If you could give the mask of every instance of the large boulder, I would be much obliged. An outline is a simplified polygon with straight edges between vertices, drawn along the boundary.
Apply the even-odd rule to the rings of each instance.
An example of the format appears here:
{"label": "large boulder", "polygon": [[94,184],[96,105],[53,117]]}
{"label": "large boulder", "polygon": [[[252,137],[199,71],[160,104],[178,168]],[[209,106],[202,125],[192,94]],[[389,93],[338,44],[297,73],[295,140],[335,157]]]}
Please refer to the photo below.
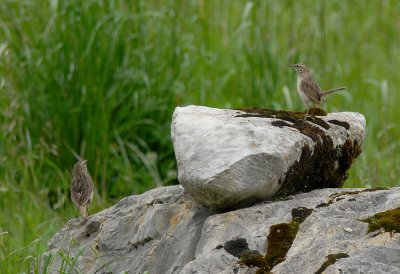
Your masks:
{"label": "large boulder", "polygon": [[151,190],[139,196],[132,196],[124,199],[114,206],[90,217],[87,223],[77,219],[69,221],[51,240],[49,244],[50,251],[44,256],[43,268],[47,268],[48,273],[98,273],[102,274],[119,273],[141,274],[146,273],[208,274],[259,273],[326,273],[400,273],[400,188],[393,188],[389,190],[377,189],[323,189],[293,196],[290,200],[259,203],[251,207],[224,213],[213,213],[198,204],[187,195],[181,186],[173,186]]}
{"label": "large boulder", "polygon": [[304,121],[304,113],[249,108],[240,110],[220,109],[197,106],[176,107],[173,117],[171,133],[178,167],[178,180],[197,201],[209,208],[219,210],[242,207],[273,196],[286,196],[299,192],[304,192],[319,188],[341,187],[347,177],[347,172],[354,160],[361,152],[361,148],[365,135],[365,117],[361,114],[348,112],[309,117]]}

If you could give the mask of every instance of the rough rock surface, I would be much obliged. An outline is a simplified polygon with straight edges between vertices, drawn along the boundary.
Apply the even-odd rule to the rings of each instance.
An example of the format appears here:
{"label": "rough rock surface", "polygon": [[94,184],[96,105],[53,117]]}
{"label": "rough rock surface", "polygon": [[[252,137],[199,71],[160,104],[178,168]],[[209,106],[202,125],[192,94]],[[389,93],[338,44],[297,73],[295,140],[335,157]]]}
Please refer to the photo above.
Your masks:
{"label": "rough rock surface", "polygon": [[[58,254],[64,254],[64,262],[69,260],[75,270],[68,273],[135,273],[142,274],[146,271],[152,274],[163,273],[200,274],[227,273],[253,273],[257,271],[271,271],[276,274],[287,273],[400,273],[400,187],[387,190],[359,189],[323,189],[297,195],[288,200],[259,203],[251,207],[223,213],[213,213],[199,205],[186,195],[181,185],[151,190],[140,196],[132,196],[124,199],[114,206],[90,217],[86,223],[82,224],[76,219],[70,221],[50,241],[48,254],[53,254],[50,273],[59,273],[62,260]],[[64,271],[72,267],[64,263]]]}
{"label": "rough rock surface", "polygon": [[[139,196],[131,196],[122,200],[114,206],[90,217],[84,225],[80,219],[71,220],[50,240],[49,245],[50,254],[56,255],[55,251],[61,250],[70,257],[77,260],[74,268],[79,273],[119,273],[123,271],[130,273],[143,273],[147,271],[151,273],[178,273],[187,262],[193,259],[195,250],[201,231],[203,222],[211,213],[207,211],[201,206],[193,202],[191,198],[183,194],[183,188],[178,186],[153,189]],[[60,269],[62,259],[57,255],[52,269]],[[67,273],[74,273],[67,264]]]}
{"label": "rough rock surface", "polygon": [[295,193],[308,191],[319,188],[328,188],[341,187],[347,176],[347,172],[353,161],[361,152],[361,148],[365,135],[365,119],[362,114],[346,112],[340,113],[331,113],[325,116],[309,117],[305,122],[303,113],[267,110],[252,108],[242,110],[218,109],[198,106],[176,107],[173,117],[171,133],[177,161],[179,181],[196,200],[207,207],[219,210],[242,207],[275,195],[286,196]]}

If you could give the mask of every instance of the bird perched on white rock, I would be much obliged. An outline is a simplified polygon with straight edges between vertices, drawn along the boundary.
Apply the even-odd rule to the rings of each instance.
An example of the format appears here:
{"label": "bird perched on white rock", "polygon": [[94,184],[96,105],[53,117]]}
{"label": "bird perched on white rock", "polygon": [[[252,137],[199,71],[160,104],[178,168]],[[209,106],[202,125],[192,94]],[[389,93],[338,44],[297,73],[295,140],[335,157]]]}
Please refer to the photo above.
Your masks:
{"label": "bird perched on white rock", "polygon": [[[307,108],[311,106],[319,105],[323,103],[328,95],[338,91],[344,90],[348,87],[341,87],[323,91],[321,89],[313,78],[311,73],[308,67],[304,64],[298,63],[300,64],[288,65],[295,69],[298,77],[297,80],[297,87],[298,93],[302,101]],[[306,118],[309,110],[308,108],[304,119]]]}

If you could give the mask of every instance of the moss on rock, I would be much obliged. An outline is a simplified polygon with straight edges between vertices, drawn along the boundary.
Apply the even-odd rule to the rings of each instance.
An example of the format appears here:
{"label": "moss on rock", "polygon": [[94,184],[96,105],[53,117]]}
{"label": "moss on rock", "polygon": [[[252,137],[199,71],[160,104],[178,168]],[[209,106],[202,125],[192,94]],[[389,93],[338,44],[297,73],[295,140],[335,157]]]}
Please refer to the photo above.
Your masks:
{"label": "moss on rock", "polygon": [[326,207],[332,204],[336,201],[339,201],[343,199],[344,198],[340,196],[351,195],[356,195],[360,193],[367,192],[372,192],[382,190],[387,190],[387,188],[382,187],[379,187],[375,188],[370,188],[354,191],[346,191],[334,193],[329,196],[329,200],[326,202],[324,202],[316,206],[316,208],[325,207]]}
{"label": "moss on rock", "polygon": [[270,227],[269,235],[267,237],[267,252],[265,256],[263,256],[257,251],[248,251],[241,254],[240,262],[249,266],[255,266],[260,268],[256,272],[257,274],[266,273],[270,273],[270,272],[274,266],[285,260],[286,255],[292,244],[297,234],[300,225],[314,210],[303,207],[292,209],[292,218],[291,222],[277,224]]}
{"label": "moss on rock", "polygon": [[329,123],[341,126],[347,130],[351,129],[350,128],[350,127],[349,123],[345,122],[346,121],[341,121],[334,119],[332,120],[327,121],[329,122]]}
{"label": "moss on rock", "polygon": [[243,252],[240,258],[240,263],[244,264],[250,267],[256,267],[260,268],[256,271],[256,274],[263,274],[270,273],[269,271],[265,269],[265,267],[268,263],[267,259],[258,252],[259,251],[253,250],[248,250],[244,252]]}
{"label": "moss on rock", "polygon": [[[301,133],[312,139],[315,144],[312,149],[309,145],[304,145],[302,149],[302,153],[299,161],[294,163],[289,169],[283,181],[280,182],[281,186],[279,191],[274,197],[283,197],[300,192],[307,192],[316,189],[341,187],[348,176],[348,170],[355,159],[362,151],[358,142],[348,138],[343,145],[335,146],[331,138],[323,129],[328,130],[331,126],[322,119],[316,116],[308,116],[306,121],[303,119],[305,114],[302,112],[295,112],[280,110],[272,110],[250,107],[240,109],[244,114],[237,115],[236,117],[258,117],[273,118],[278,120],[273,121],[272,125],[279,127],[288,127],[296,129]],[[349,123],[335,120],[331,120],[333,124],[340,125],[347,129],[349,128]],[[312,109],[310,114],[327,115],[323,110]]]}
{"label": "moss on rock", "polygon": [[300,124],[307,124],[307,121],[318,125],[326,129],[330,128],[329,124],[320,118],[312,115],[325,116],[328,114],[321,109],[310,109],[309,114],[304,121],[305,113],[303,112],[296,112],[281,110],[273,110],[265,109],[254,107],[246,107],[238,109],[246,114],[240,114],[235,117],[248,117],[269,118],[273,118],[278,119],[292,123],[296,123],[301,122]]}
{"label": "moss on rock", "polygon": [[302,149],[302,153],[299,161],[294,163],[289,169],[276,196],[286,196],[300,192],[307,192],[315,189],[328,188],[333,188],[342,187],[348,176],[348,170],[355,159],[361,152],[361,148],[356,141],[349,139],[341,146],[333,147],[333,143],[329,136],[325,135],[319,128],[314,127],[314,132],[319,132],[320,139],[317,140],[313,150],[306,144]]}
{"label": "moss on rock", "polygon": [[376,214],[370,217],[360,219],[358,220],[364,222],[368,223],[368,233],[373,232],[377,230],[383,229],[386,232],[390,232],[391,234],[400,232],[400,207],[381,212]]}
{"label": "moss on rock", "polygon": [[345,253],[339,253],[335,254],[330,254],[326,256],[327,259],[322,265],[315,273],[316,274],[320,274],[324,272],[329,266],[334,264],[336,261],[340,259],[349,257],[349,255]]}

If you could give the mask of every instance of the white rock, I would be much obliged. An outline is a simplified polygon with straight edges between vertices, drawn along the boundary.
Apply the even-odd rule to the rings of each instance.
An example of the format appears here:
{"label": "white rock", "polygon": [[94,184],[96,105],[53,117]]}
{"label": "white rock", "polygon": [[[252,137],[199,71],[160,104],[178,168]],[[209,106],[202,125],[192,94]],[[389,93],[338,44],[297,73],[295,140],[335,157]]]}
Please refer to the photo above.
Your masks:
{"label": "white rock", "polygon": [[[305,122],[301,119],[295,119],[290,117],[286,119],[268,118],[238,110],[220,109],[198,106],[176,107],[173,117],[171,133],[177,161],[179,181],[195,199],[207,207],[220,210],[272,197],[277,192],[283,192],[287,195],[301,191],[309,191],[316,188],[333,187],[340,187],[346,178],[348,166],[341,165],[344,156],[352,159],[357,156],[353,146],[361,147],[365,136],[365,117],[358,113],[333,113],[316,120]],[[347,152],[341,148],[347,142],[351,142]],[[301,164],[293,165],[300,160],[305,161],[306,167]]]}
{"label": "white rock", "polygon": [[350,233],[353,232],[353,231],[354,230],[349,227],[345,227],[344,229],[345,231]]}

